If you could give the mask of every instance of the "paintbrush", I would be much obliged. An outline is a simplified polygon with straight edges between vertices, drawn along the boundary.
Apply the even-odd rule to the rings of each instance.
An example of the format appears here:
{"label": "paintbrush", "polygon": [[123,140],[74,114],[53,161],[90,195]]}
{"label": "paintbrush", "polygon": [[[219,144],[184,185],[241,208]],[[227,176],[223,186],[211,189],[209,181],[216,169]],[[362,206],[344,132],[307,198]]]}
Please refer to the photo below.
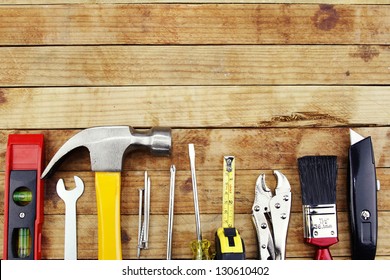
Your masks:
{"label": "paintbrush", "polygon": [[298,159],[298,164],[302,195],[304,226],[304,234],[305,242],[312,245],[317,246],[315,257],[316,260],[333,260],[329,248],[330,246],[338,242],[337,223],[336,200],[337,161],[337,156],[306,156]]}

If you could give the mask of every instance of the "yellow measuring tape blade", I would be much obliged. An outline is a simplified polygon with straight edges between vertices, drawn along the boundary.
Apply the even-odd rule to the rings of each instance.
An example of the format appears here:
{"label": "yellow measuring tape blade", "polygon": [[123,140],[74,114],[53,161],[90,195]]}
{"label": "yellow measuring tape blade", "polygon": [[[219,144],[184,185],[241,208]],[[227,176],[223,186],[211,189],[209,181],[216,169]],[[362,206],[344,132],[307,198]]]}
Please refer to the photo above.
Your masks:
{"label": "yellow measuring tape blade", "polygon": [[225,156],[223,164],[223,195],[222,228],[234,228],[234,199],[235,167],[235,160],[234,156]]}

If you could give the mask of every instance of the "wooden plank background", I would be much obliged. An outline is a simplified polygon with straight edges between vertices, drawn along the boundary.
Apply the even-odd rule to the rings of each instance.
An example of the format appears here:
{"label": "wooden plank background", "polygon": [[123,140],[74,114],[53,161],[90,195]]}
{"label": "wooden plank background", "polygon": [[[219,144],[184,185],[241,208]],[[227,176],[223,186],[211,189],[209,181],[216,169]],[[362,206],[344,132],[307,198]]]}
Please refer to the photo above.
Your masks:
{"label": "wooden plank background", "polygon": [[[348,218],[346,172],[350,128],[373,139],[378,178],[382,187],[378,194],[379,224],[377,259],[390,259],[390,0],[329,0],[325,5],[313,0],[292,1],[284,0],[235,0],[225,4],[217,0],[196,1],[88,0],[2,0],[0,4],[0,178],[4,182],[5,152],[8,135],[12,133],[44,133],[47,163],[64,142],[81,129],[102,125],[127,125],[142,129],[154,126],[168,126],[173,128],[173,154],[167,158],[155,158],[143,152],[136,152],[125,158],[122,176],[121,211],[123,259],[136,259],[138,216],[138,188],[143,187],[143,170],[148,170],[152,180],[150,249],[142,251],[142,258],[165,259],[169,180],[169,166],[175,163],[177,170],[173,248],[173,259],[191,259],[189,242],[195,238],[195,224],[187,143],[195,143],[197,174],[203,236],[211,241],[214,249],[214,232],[221,225],[222,159],[224,155],[236,155],[236,224],[245,242],[248,258],[253,259],[257,253],[255,232],[251,219],[255,182],[260,173],[265,173],[272,190],[276,183],[271,170],[280,169],[291,182],[293,199],[286,254],[288,259],[311,259],[315,249],[303,242],[302,213],[297,158],[306,155],[337,155],[339,167],[337,193],[339,243],[330,248],[335,259],[350,259],[350,239]],[[60,177],[71,187],[74,174],[84,179],[86,189],[78,204],[78,255],[80,259],[97,259],[97,216],[93,175],[91,171],[88,152],[81,149],[69,155],[53,176],[45,181],[45,218],[42,247],[43,259],[63,259],[64,204],[55,192],[55,184]],[[3,242],[3,210],[0,216],[0,242]],[[4,187],[1,183],[0,196],[4,197]]]}

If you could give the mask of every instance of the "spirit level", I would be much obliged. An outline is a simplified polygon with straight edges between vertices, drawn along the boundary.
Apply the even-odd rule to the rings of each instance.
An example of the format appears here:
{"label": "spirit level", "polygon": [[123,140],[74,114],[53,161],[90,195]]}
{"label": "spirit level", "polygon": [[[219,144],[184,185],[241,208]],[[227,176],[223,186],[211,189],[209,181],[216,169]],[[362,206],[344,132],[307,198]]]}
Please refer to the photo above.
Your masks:
{"label": "spirit level", "polygon": [[225,260],[223,259],[241,260],[245,260],[245,250],[244,243],[237,230],[234,226],[234,196],[235,174],[235,160],[234,156],[225,156],[223,164],[223,187],[222,218],[222,227],[217,230],[215,238],[216,250],[216,259]]}
{"label": "spirit level", "polygon": [[11,134],[8,138],[6,157],[5,184],[4,221],[4,236],[3,259],[27,259],[32,260],[41,258],[41,236],[43,220],[43,182],[40,178],[43,165],[43,134]]}

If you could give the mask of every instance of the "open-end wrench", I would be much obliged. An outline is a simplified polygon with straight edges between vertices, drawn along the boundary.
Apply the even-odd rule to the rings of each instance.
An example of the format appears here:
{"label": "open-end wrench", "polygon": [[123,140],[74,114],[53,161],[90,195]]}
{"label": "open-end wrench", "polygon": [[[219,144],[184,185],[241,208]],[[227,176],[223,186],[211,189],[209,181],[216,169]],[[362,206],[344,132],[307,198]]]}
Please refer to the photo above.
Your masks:
{"label": "open-end wrench", "polygon": [[65,234],[64,257],[65,260],[77,260],[77,236],[76,213],[76,203],[78,199],[82,194],[84,190],[84,185],[82,180],[78,177],[74,175],[75,184],[75,188],[70,190],[66,190],[65,185],[63,179],[59,179],[56,186],[57,192],[60,198],[64,201],[65,205]]}

